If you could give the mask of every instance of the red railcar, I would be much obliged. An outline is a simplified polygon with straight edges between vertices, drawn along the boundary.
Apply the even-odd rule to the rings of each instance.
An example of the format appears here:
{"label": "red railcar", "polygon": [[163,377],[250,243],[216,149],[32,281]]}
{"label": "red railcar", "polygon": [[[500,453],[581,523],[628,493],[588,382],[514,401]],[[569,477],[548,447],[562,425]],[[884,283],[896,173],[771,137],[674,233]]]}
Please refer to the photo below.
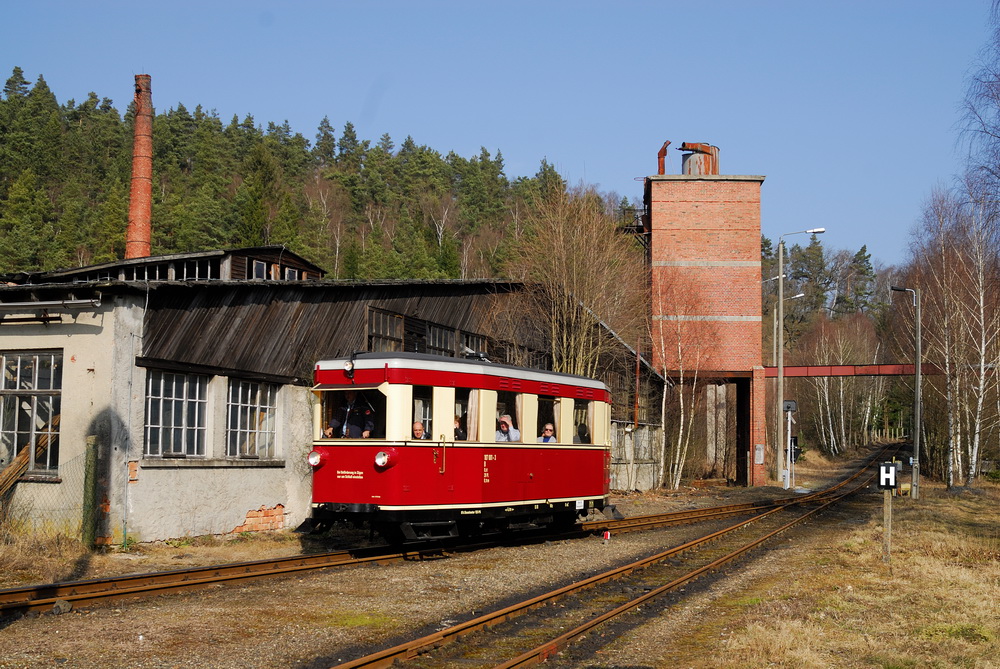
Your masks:
{"label": "red railcar", "polygon": [[315,371],[314,442],[309,458],[313,471],[313,522],[321,526],[337,521],[368,524],[391,540],[464,535],[544,525],[569,525],[593,510],[602,511],[608,505],[610,456],[610,394],[604,383],[583,377],[470,360],[409,353],[371,353],[317,363]]}

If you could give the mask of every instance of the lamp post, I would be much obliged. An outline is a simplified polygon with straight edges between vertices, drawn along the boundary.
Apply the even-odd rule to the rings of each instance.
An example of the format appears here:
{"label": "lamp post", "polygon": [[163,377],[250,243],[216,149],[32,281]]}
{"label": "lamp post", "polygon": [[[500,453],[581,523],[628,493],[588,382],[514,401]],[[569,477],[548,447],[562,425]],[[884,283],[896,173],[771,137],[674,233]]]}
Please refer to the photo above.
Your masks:
{"label": "lamp post", "polygon": [[897,286],[891,286],[891,291],[902,292],[909,292],[913,294],[913,303],[915,311],[915,347],[914,384],[913,433],[913,449],[911,495],[911,499],[919,499],[919,464],[921,421],[921,363],[922,359],[921,350],[921,313],[920,290]]}
{"label": "lamp post", "polygon": [[[784,271],[783,267],[784,257],[784,237],[796,234],[820,234],[825,232],[825,228],[814,228],[806,230],[788,233],[779,236],[778,253],[778,314],[777,373],[776,412],[775,469],[776,478],[782,478],[784,460],[782,450],[782,444],[784,443],[782,418],[784,395],[784,366],[783,361],[784,355],[783,346],[784,342],[783,327],[784,311],[783,307],[784,297]],[[787,489],[787,479],[785,485]]]}
{"label": "lamp post", "polygon": [[[777,334],[778,326],[777,328],[778,320],[776,315],[772,318],[773,322],[772,351],[772,364],[776,364],[777,356]],[[796,295],[784,299],[788,301],[801,298],[806,294],[801,292]]]}

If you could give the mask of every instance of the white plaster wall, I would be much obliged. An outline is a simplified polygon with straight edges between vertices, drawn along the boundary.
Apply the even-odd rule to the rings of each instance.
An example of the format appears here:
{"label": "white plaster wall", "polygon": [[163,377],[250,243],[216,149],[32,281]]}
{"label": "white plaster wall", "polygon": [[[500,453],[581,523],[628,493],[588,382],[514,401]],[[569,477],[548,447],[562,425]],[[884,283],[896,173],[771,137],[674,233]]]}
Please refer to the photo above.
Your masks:
{"label": "white plaster wall", "polygon": [[111,362],[113,329],[109,324],[113,320],[111,303],[106,302],[97,308],[56,310],[62,317],[61,323],[9,325],[0,330],[0,348],[7,351],[63,350],[63,369],[60,423],[58,482],[20,482],[15,487],[11,506],[39,531],[59,531],[74,535],[79,531],[82,516],[86,445],[86,437],[93,432],[94,418],[97,412],[107,407],[112,376]]}
{"label": "white plaster wall", "polygon": [[[656,458],[663,436],[662,430],[654,426],[640,425],[638,431],[632,433],[625,431],[625,424],[613,423],[611,427],[612,452],[613,456],[611,467],[610,486],[611,490],[628,491],[645,491],[659,487],[659,475],[660,465]],[[636,447],[637,441],[645,442],[646,446],[643,450]]]}
{"label": "white plaster wall", "polygon": [[[283,504],[286,528],[294,528],[310,514],[311,472],[305,459],[312,446],[312,408],[316,398],[307,387],[283,386],[277,395],[276,462],[226,460],[225,445],[227,377],[214,377],[210,384],[207,459],[192,458],[179,462],[143,458],[146,369],[135,366],[135,358],[142,355],[143,295],[109,297],[101,307],[87,311],[66,311],[61,324],[5,326],[0,332],[0,347],[4,350],[63,350],[64,361],[58,482],[19,482],[15,487],[11,506],[33,527],[77,535],[81,529],[87,437],[93,437],[99,451],[101,488],[109,510],[98,525],[98,533],[119,544],[124,538],[146,541],[196,535],[226,533],[243,524],[248,511]],[[129,483],[129,461],[139,463],[137,480]]]}
{"label": "white plaster wall", "polygon": [[[139,541],[148,541],[211,534],[228,534],[245,523],[248,512],[281,504],[284,508],[284,527],[288,530],[298,526],[309,514],[311,497],[311,471],[305,459],[312,446],[312,403],[315,398],[308,388],[284,385],[278,393],[275,460],[234,460],[225,458],[226,400],[228,377],[216,377],[210,382],[207,457],[176,460],[140,457],[137,480],[127,485],[127,529],[129,537]],[[134,436],[135,443],[141,444],[141,422],[140,429]]]}

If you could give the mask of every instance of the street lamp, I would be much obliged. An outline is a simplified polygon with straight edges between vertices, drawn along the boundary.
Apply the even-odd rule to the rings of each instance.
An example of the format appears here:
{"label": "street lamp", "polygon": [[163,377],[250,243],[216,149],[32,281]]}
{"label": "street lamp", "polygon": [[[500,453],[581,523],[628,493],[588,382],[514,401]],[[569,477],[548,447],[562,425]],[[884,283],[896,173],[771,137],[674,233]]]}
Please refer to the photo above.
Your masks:
{"label": "street lamp", "polygon": [[914,374],[915,378],[913,418],[913,448],[911,494],[911,499],[919,499],[919,464],[921,421],[921,315],[920,290],[897,286],[891,286],[891,291],[913,293],[913,303],[915,310],[915,366]]}
{"label": "street lamp", "polygon": [[820,234],[825,232],[825,228],[815,228],[806,230],[788,233],[779,236],[778,253],[778,312],[777,377],[776,410],[775,472],[777,478],[784,478],[784,488],[788,487],[788,477],[782,475],[784,460],[782,456],[783,432],[782,418],[784,395],[784,366],[783,362],[784,354],[783,347],[784,343],[783,328],[784,310],[783,306],[784,298],[784,271],[783,267],[784,247],[784,237],[796,234]]}

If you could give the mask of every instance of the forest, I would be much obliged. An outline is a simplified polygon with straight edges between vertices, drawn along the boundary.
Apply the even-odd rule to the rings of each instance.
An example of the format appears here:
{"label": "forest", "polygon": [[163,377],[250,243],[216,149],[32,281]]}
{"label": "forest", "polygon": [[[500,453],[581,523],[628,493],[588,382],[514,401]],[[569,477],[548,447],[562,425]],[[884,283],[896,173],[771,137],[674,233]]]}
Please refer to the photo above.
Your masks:
{"label": "forest", "polygon": [[[500,149],[466,157],[383,135],[376,141],[360,138],[348,120],[339,131],[324,117],[310,140],[284,123],[259,123],[250,115],[225,122],[213,111],[178,104],[154,116],[153,254],[280,243],[324,268],[332,279],[424,279],[531,278],[545,295],[533,308],[550,310],[545,321],[557,370],[592,374],[600,352],[569,335],[581,330],[577,304],[608,324],[627,341],[648,340],[647,296],[632,287],[643,284],[643,247],[629,231],[642,204],[582,185],[571,187],[545,159],[532,177],[507,178]],[[997,231],[1000,171],[1000,37],[991,47],[992,60],[970,80],[965,117],[970,148],[968,170],[952,187],[929,194],[922,219],[914,223],[909,260],[900,267],[876,267],[863,242],[852,250],[828,250],[815,235],[785,249],[785,365],[913,362],[915,309],[910,294],[890,291],[891,284],[921,291],[924,361],[938,371],[924,377],[923,472],[960,486],[997,467],[1000,400],[994,371],[1000,361],[1000,320],[995,287],[1000,249]],[[123,258],[131,168],[132,112],[115,110],[110,100],[91,93],[86,100],[59,102],[40,74],[32,85],[17,66],[4,84],[0,110],[0,273],[48,270],[112,261]],[[799,379],[788,382],[786,396],[799,398],[799,443],[835,457],[871,440],[902,438],[912,433],[912,378]],[[762,237],[763,364],[774,364],[777,243]],[[681,449],[692,432],[665,411],[666,450]],[[553,307],[559,296],[572,295],[572,304]],[[713,463],[692,463],[711,470]]]}
{"label": "forest", "polygon": [[[564,180],[543,160],[535,177],[508,180],[499,149],[494,156],[486,149],[468,158],[435,150],[408,137],[398,146],[386,133],[376,143],[358,137],[350,121],[337,133],[327,118],[321,120],[311,141],[285,123],[258,124],[251,115],[225,123],[215,113],[178,104],[154,117],[153,254],[161,254],[219,248],[282,244],[327,269],[329,278],[484,278],[499,274],[511,237],[518,235],[527,209],[548,189],[565,190]],[[131,167],[132,109],[122,114],[95,92],[79,103],[72,99],[60,105],[41,75],[31,86],[18,66],[6,82],[0,102],[0,232],[0,272],[54,269],[109,261],[123,256]]]}

